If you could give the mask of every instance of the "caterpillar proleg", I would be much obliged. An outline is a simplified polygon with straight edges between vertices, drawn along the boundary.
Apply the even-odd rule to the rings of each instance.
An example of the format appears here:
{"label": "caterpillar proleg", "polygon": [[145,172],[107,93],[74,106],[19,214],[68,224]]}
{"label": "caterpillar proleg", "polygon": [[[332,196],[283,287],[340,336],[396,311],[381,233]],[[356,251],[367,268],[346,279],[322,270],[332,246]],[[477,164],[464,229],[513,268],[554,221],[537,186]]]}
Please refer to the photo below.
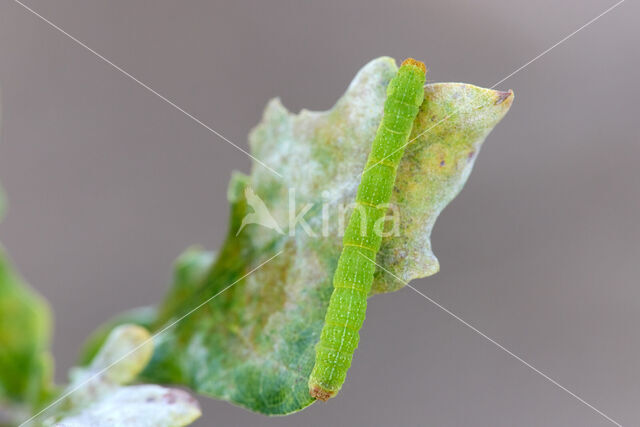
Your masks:
{"label": "caterpillar proleg", "polygon": [[382,120],[377,130],[357,192],[356,207],[350,217],[343,239],[343,247],[333,279],[333,289],[320,339],[316,347],[315,365],[309,379],[310,396],[324,401],[336,395],[344,383],[355,350],[359,341],[359,332],[365,317],[368,295],[371,290],[375,268],[374,260],[380,247],[382,238],[380,230],[376,230],[376,223],[385,216],[395,183],[396,171],[404,152],[413,124],[423,100],[426,68],[422,62],[409,58],[403,62],[396,75],[389,83]]}

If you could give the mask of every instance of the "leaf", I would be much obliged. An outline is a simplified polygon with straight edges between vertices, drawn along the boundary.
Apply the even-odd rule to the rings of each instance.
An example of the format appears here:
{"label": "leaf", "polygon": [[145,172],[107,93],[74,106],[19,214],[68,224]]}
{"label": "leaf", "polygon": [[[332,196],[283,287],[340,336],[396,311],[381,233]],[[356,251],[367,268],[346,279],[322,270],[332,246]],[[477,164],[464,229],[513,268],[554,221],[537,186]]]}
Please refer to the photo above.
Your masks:
{"label": "leaf", "polygon": [[[85,349],[87,360],[91,360],[89,367],[72,370],[72,381],[60,402],[53,400],[55,390],[52,381],[52,359],[48,350],[51,320],[48,305],[40,296],[30,289],[11,267],[0,246],[0,425],[16,425],[22,422],[34,422],[40,425],[73,426],[156,426],[177,427],[187,425],[200,416],[199,404],[186,391],[153,385],[122,386],[134,380],[147,364],[153,352],[153,343],[147,330],[137,325],[122,325],[126,318],[151,323],[156,317],[155,310],[142,310],[132,311],[96,333]],[[0,187],[0,220],[4,212],[5,204],[4,193]],[[190,268],[177,269],[177,278],[189,277]],[[181,293],[171,295],[175,301],[180,301]],[[53,401],[52,405],[40,411],[46,404]]]}
{"label": "leaf", "polygon": [[161,427],[175,427],[188,425],[201,415],[195,401],[187,392],[177,389],[170,389],[156,385],[138,385],[119,388],[107,396],[76,415],[66,418],[55,424],[56,427],[109,427],[113,426],[142,427],[150,426]]}
{"label": "leaf", "polygon": [[157,315],[157,310],[152,307],[140,307],[126,311],[117,315],[94,331],[85,342],[80,352],[80,357],[78,362],[78,366],[84,366],[89,364],[104,345],[113,329],[121,325],[128,324],[133,324],[141,326],[147,329],[155,322]]}
{"label": "leaf", "polygon": [[153,350],[153,343],[147,330],[137,325],[125,324],[113,329],[88,367],[74,369],[71,374],[72,380],[63,401],[55,412],[45,415],[44,426],[53,425],[60,427],[93,426],[113,426],[142,427],[146,426],[175,427],[185,426],[191,423],[201,415],[198,402],[185,391],[153,385],[126,385],[135,379],[150,360]]}
{"label": "leaf", "polygon": [[[171,326],[156,338],[156,351],[143,375],[148,381],[184,384],[202,394],[226,400],[263,414],[280,415],[295,412],[313,403],[306,384],[314,362],[314,346],[318,340],[332,287],[331,280],[341,248],[341,230],[348,217],[339,209],[353,202],[363,167],[382,113],[386,87],[397,68],[392,58],[380,58],[369,63],[360,71],[346,93],[330,111],[289,113],[276,98],[267,105],[262,122],[249,135],[253,155],[283,176],[279,177],[255,162],[250,177],[237,173],[231,179],[228,195],[231,206],[230,229],[226,240],[216,260],[199,265],[199,274],[183,277],[177,274],[170,295],[180,294],[179,302],[172,296],[160,307],[155,329]],[[460,83],[438,83],[425,86],[425,100],[414,126],[412,140],[401,162],[392,202],[399,216],[399,235],[385,238],[376,262],[405,281],[434,274],[440,268],[431,248],[430,233],[438,214],[462,189],[485,137],[507,112],[513,100],[512,92],[500,92]],[[373,294],[400,290],[402,283],[380,269],[376,275]],[[305,221],[294,220],[300,214]]]}
{"label": "leaf", "polygon": [[20,419],[43,403],[53,391],[52,374],[52,359],[48,349],[51,323],[49,308],[45,300],[32,290],[12,268],[2,248],[0,246],[0,413],[3,408],[11,418]]}
{"label": "leaf", "polygon": [[[44,403],[54,391],[52,375],[53,371],[53,361],[49,351],[51,316],[47,302],[29,286],[12,267],[3,248],[0,245],[0,423],[18,421]],[[6,209],[6,201],[4,191],[0,185],[0,220],[2,220]],[[0,129],[2,117],[2,109],[0,104]]]}

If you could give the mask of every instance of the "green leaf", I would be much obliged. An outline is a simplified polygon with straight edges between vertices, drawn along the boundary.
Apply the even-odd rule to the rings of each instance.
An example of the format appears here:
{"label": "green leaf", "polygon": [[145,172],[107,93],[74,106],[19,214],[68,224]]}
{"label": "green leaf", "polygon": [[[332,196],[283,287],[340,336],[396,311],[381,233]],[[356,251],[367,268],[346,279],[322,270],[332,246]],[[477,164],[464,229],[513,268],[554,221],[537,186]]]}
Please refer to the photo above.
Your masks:
{"label": "green leaf", "polygon": [[[49,351],[51,316],[47,302],[26,284],[24,280],[13,269],[3,249],[0,245],[0,423],[19,421],[32,411],[40,407],[54,392],[52,376],[53,368],[53,361]],[[0,185],[0,220],[2,220],[6,210],[6,201],[4,191]],[[0,129],[2,118],[2,109],[0,103]]]}
{"label": "green leaf", "polygon": [[51,323],[49,308],[44,299],[34,292],[11,267],[2,248],[0,248],[0,408],[4,407],[18,418],[40,406],[52,391],[52,359],[48,350]]}
{"label": "green leaf", "polygon": [[[283,176],[277,176],[260,164],[254,163],[251,177],[237,173],[232,176],[228,194],[231,210],[229,234],[215,261],[203,254],[195,275],[175,275],[175,282],[154,326],[157,331],[169,325],[156,339],[156,352],[143,375],[149,381],[185,384],[199,393],[226,400],[264,414],[278,415],[296,412],[312,403],[306,384],[314,362],[314,347],[318,340],[332,288],[331,280],[341,248],[341,229],[348,218],[338,207],[352,204],[371,142],[381,118],[386,86],[398,68],[391,58],[380,58],[369,63],[360,71],[346,93],[328,112],[289,113],[276,98],[267,105],[262,122],[250,134],[251,154]],[[461,191],[486,136],[508,111],[513,99],[512,92],[501,92],[460,83],[438,83],[425,86],[425,100],[414,125],[412,140],[401,162],[392,202],[399,216],[398,235],[384,238],[376,261],[394,275],[406,281],[436,273],[439,267],[431,248],[430,233],[438,214]],[[381,270],[377,272],[372,293],[392,292],[404,284]],[[289,220],[301,212],[306,223]]]}

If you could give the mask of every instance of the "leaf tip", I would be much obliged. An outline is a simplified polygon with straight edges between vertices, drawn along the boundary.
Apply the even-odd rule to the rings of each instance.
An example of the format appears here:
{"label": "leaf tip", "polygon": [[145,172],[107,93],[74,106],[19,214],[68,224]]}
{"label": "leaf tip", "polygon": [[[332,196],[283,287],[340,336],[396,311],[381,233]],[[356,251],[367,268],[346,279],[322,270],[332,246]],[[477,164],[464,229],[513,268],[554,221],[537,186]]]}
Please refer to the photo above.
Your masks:
{"label": "leaf tip", "polygon": [[506,102],[506,106],[510,106],[513,101],[514,97],[514,93],[513,90],[509,89],[508,91],[496,91],[496,99],[494,103],[494,105],[499,105]]}

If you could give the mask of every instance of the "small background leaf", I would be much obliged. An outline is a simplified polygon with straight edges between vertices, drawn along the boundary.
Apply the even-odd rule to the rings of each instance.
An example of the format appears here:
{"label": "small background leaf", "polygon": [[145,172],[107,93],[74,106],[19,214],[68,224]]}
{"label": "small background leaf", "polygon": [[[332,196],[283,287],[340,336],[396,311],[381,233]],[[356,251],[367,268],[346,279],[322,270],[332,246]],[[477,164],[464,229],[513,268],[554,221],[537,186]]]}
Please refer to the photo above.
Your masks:
{"label": "small background leaf", "polygon": [[[27,417],[29,413],[39,408],[54,392],[53,379],[53,363],[49,348],[51,317],[48,304],[41,296],[31,289],[19,274],[13,269],[3,248],[0,245],[0,425],[13,423]],[[7,207],[4,191],[0,185],[0,222],[3,218]],[[0,103],[0,130],[2,118],[2,109]]]}
{"label": "small background leaf", "polygon": [[146,329],[136,325],[125,324],[117,327],[109,334],[102,347],[93,359],[90,365],[84,368],[76,368],[71,372],[72,380],[67,389],[72,391],[59,405],[51,409],[51,413],[42,416],[44,426],[56,425],[60,427],[93,426],[116,426],[139,427],[149,426],[168,427],[179,427],[188,425],[201,415],[198,402],[185,391],[154,385],[126,385],[134,380],[150,360],[153,350],[153,343],[150,335]]}
{"label": "small background leaf", "polygon": [[[53,363],[49,350],[51,316],[48,305],[44,299],[33,290],[28,285],[12,267],[3,248],[0,245],[0,425],[3,418],[8,418],[7,422],[23,419],[27,414],[41,406],[54,390],[52,379]],[[0,187],[0,220],[4,209],[4,195]]]}
{"label": "small background leaf", "polygon": [[0,406],[13,407],[14,412],[20,408],[26,413],[39,407],[53,390],[52,379],[52,360],[48,350],[50,331],[50,317],[48,305],[42,298],[29,288],[11,267],[2,248],[0,248]]}

